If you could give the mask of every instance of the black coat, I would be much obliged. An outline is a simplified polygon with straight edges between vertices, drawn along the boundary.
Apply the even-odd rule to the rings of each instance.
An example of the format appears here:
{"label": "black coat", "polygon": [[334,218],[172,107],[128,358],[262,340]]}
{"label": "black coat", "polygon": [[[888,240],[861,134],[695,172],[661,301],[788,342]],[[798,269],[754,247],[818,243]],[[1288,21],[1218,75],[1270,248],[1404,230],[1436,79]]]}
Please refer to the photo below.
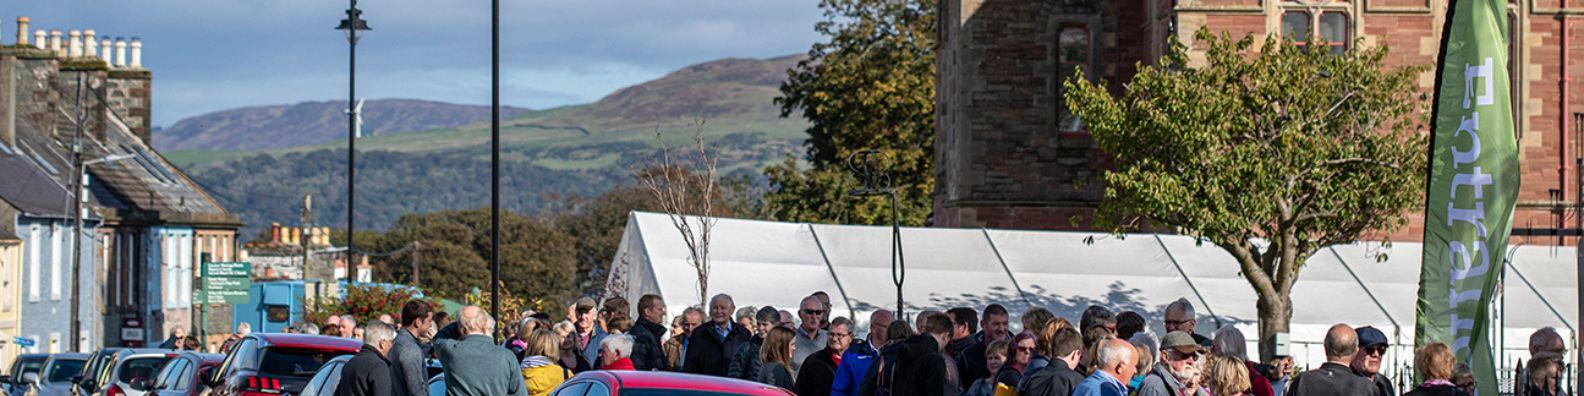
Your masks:
{"label": "black coat", "polygon": [[806,358],[797,372],[795,393],[800,396],[829,396],[836,373],[837,365],[835,361],[835,351],[829,348],[814,353]]}
{"label": "black coat", "polygon": [[1069,396],[1086,377],[1074,370],[1068,367],[1066,361],[1054,360],[1048,365],[1034,372],[1025,374],[1016,388],[1021,396]]}
{"label": "black coat", "polygon": [[948,391],[947,356],[941,353],[940,345],[931,335],[913,335],[900,343],[889,345],[881,350],[881,357],[870,368],[860,394],[865,395],[875,395],[887,388],[890,395],[944,396],[957,393]]}
{"label": "black coat", "polygon": [[634,338],[633,350],[630,357],[636,370],[642,371],[657,370],[664,370],[666,357],[662,345],[662,337],[666,332],[666,327],[640,317],[635,323],[629,334]]}
{"label": "black coat", "polygon": [[1459,390],[1454,386],[1450,385],[1432,385],[1430,386],[1420,386],[1404,394],[1404,396],[1471,396],[1466,393]]}
{"label": "black coat", "polygon": [[970,384],[979,379],[989,377],[992,373],[988,372],[986,365],[986,351],[988,346],[984,339],[985,333],[981,332],[969,338],[973,342],[964,349],[956,362],[960,372],[960,383],[965,384]]}
{"label": "black coat", "polygon": [[346,363],[342,370],[340,379],[334,394],[336,396],[385,396],[393,394],[390,362],[371,346],[364,345],[358,353]]}
{"label": "black coat", "polygon": [[748,341],[750,337],[746,330],[733,323],[724,340],[716,334],[714,322],[696,328],[689,337],[682,370],[686,373],[719,376],[726,376],[728,371],[732,353],[736,351],[739,345]]}
{"label": "black coat", "polygon": [[1374,395],[1379,391],[1371,381],[1354,373],[1351,368],[1340,364],[1328,362],[1318,368],[1301,374],[1290,382],[1287,392],[1289,396],[1341,396]]}

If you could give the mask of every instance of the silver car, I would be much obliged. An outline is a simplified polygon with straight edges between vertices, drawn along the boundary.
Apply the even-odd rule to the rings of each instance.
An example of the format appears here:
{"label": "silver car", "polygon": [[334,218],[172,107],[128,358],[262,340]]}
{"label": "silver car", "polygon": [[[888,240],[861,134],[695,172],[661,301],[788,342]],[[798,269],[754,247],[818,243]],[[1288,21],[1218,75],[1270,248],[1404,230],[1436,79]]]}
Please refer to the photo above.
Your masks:
{"label": "silver car", "polygon": [[[131,396],[143,396],[151,389],[159,372],[167,362],[176,356],[176,351],[161,349],[123,349],[116,351],[106,364],[102,377],[95,380],[96,388],[94,394],[115,394]],[[107,391],[111,388],[115,388],[115,392]]]}
{"label": "silver car", "polygon": [[77,353],[52,354],[46,361],[40,375],[36,377],[36,385],[39,390],[38,396],[71,396],[75,385],[71,380],[83,371],[88,361],[88,355]]}

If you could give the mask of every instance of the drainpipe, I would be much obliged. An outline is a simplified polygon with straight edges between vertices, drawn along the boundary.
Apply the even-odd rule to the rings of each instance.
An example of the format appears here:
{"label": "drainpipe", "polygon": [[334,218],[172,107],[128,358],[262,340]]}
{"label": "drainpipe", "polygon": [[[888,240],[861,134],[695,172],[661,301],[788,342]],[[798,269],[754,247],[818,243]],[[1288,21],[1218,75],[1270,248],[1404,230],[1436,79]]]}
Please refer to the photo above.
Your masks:
{"label": "drainpipe", "polygon": [[1566,13],[1559,13],[1561,29],[1560,42],[1560,76],[1558,80],[1560,95],[1560,101],[1558,108],[1559,127],[1558,132],[1560,138],[1559,142],[1560,158],[1558,166],[1559,172],[1558,177],[1560,197],[1564,203],[1569,201],[1567,183],[1569,155],[1569,117],[1568,108],[1571,78],[1569,70],[1569,55],[1570,19]]}

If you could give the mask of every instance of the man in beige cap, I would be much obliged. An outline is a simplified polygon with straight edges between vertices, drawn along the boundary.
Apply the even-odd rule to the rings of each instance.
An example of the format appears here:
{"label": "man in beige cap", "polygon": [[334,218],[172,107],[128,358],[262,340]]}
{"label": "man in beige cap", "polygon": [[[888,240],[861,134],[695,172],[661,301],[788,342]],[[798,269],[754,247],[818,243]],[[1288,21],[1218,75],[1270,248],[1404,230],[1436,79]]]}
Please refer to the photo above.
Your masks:
{"label": "man in beige cap", "polygon": [[1150,372],[1146,373],[1138,391],[1137,396],[1177,396],[1186,394],[1201,395],[1203,390],[1193,389],[1193,383],[1199,374],[1198,359],[1203,350],[1199,343],[1188,332],[1174,331],[1165,335],[1161,340],[1159,360]]}

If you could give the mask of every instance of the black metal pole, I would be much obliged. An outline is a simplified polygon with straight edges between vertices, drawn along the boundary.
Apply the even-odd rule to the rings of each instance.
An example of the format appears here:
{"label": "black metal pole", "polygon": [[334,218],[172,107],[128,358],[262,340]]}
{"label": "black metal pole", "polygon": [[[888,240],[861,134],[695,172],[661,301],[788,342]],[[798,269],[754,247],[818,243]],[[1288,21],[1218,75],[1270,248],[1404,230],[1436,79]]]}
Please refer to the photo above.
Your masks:
{"label": "black metal pole", "polygon": [[81,315],[80,306],[81,240],[83,233],[83,206],[85,185],[83,183],[87,173],[82,157],[82,138],[86,118],[83,104],[86,72],[77,72],[76,125],[72,148],[73,180],[71,184],[72,191],[70,195],[73,201],[71,206],[73,211],[72,242],[72,268],[70,288],[72,294],[70,299],[71,327],[70,331],[71,341],[70,351],[81,352]]}
{"label": "black metal pole", "polygon": [[355,159],[356,125],[357,119],[355,97],[356,47],[358,36],[356,0],[349,0],[349,19],[354,23],[348,31],[349,49],[349,81],[348,112],[348,128],[347,209],[347,259],[348,275],[352,273],[352,268],[357,268],[354,262],[355,256]]}
{"label": "black metal pole", "polygon": [[491,238],[490,275],[491,291],[491,316],[497,319],[495,333],[498,338],[501,333],[499,294],[500,288],[499,272],[500,240],[500,110],[499,96],[500,64],[499,37],[499,0],[491,0],[491,204]]}
{"label": "black metal pole", "polygon": [[897,290],[897,308],[896,317],[904,317],[905,307],[905,303],[903,293],[903,285],[905,278],[905,263],[903,254],[902,241],[900,233],[898,199],[896,190],[893,187],[890,192],[893,228],[893,239],[894,261],[893,274],[894,280]]}

